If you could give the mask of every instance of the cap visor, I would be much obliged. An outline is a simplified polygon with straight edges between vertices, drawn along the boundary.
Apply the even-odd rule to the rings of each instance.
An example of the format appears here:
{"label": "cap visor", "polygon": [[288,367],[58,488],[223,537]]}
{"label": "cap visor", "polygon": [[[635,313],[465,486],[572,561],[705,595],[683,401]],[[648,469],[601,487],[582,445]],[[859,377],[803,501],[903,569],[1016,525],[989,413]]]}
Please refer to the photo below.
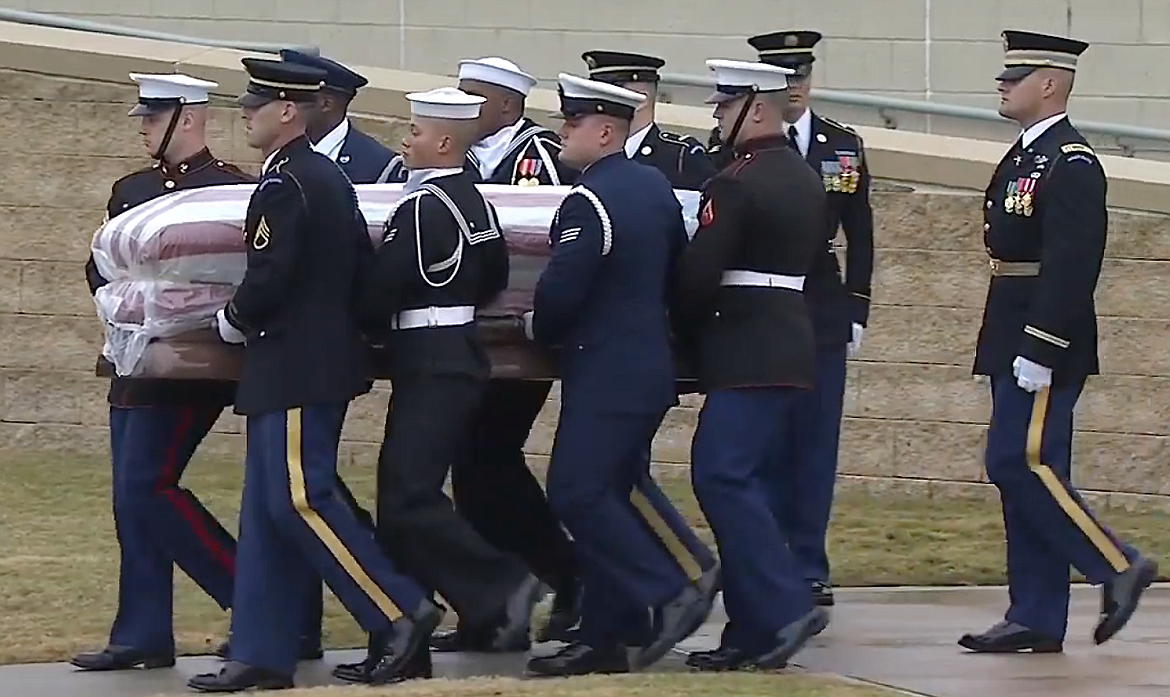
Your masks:
{"label": "cap visor", "polygon": [[718,104],[735,100],[744,95],[741,94],[732,94],[716,91],[709,96],[707,98],[704,103],[709,104]]}
{"label": "cap visor", "polygon": [[240,95],[237,99],[239,106],[246,108],[251,108],[263,106],[273,100],[268,97],[247,92]]}
{"label": "cap visor", "polygon": [[996,78],[999,81],[1019,81],[1031,74],[1036,68],[1029,66],[1016,66],[1004,69]]}

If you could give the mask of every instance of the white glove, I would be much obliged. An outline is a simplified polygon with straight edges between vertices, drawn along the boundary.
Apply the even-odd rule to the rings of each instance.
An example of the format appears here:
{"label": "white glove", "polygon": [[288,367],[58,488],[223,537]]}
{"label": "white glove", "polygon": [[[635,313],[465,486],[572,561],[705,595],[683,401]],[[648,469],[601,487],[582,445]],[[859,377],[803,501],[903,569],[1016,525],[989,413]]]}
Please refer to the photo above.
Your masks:
{"label": "white glove", "polygon": [[848,345],[848,356],[851,357],[855,355],[860,349],[862,337],[865,328],[859,323],[854,322],[851,326],[852,332],[852,338]]}
{"label": "white glove", "polygon": [[1017,379],[1018,386],[1028,392],[1036,392],[1051,385],[1052,379],[1052,370],[1023,357],[1017,356],[1013,362],[1013,372]]}
{"label": "white glove", "polygon": [[245,343],[245,335],[236,328],[227,320],[225,309],[220,309],[216,315],[218,333],[223,341],[230,344],[241,344]]}
{"label": "white glove", "polygon": [[534,312],[530,310],[526,312],[522,315],[525,336],[530,340],[535,340],[533,324],[534,320]]}

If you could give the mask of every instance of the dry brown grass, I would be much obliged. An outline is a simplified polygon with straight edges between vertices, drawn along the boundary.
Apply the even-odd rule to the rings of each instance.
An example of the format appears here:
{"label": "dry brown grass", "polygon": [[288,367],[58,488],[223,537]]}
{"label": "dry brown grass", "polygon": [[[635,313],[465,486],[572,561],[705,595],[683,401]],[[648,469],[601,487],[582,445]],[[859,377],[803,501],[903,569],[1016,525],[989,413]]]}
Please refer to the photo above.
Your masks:
{"label": "dry brown grass", "polygon": [[[4,454],[0,490],[0,611],[5,631],[0,640],[0,663],[61,660],[79,649],[103,645],[115,610],[117,558],[109,495],[109,467],[104,454],[86,458],[56,454],[30,455]],[[998,507],[991,501],[967,500],[938,501],[906,497],[875,497],[852,493],[839,496],[832,527],[831,550],[836,585],[986,584],[1003,582],[1002,524]],[[204,653],[225,634],[227,617],[181,573],[176,571],[176,631],[181,652]],[[184,480],[221,519],[233,531],[243,471],[238,463],[196,459]],[[1170,514],[1110,510],[1104,517],[1118,532],[1157,559],[1170,551]],[[329,647],[361,647],[365,643],[360,631],[331,595],[327,595],[326,642]],[[685,515],[709,538],[689,485],[681,475],[659,478]],[[373,468],[346,468],[345,477],[361,501],[369,501],[373,490]]]}
{"label": "dry brown grass", "polygon": [[729,673],[714,675],[699,675],[684,673],[648,673],[635,675],[577,677],[564,680],[524,680],[509,678],[476,678],[456,680],[440,679],[406,683],[383,688],[355,687],[327,687],[296,689],[279,693],[284,697],[628,697],[753,697],[889,697],[900,693],[885,689],[854,683],[831,677],[808,675]]}

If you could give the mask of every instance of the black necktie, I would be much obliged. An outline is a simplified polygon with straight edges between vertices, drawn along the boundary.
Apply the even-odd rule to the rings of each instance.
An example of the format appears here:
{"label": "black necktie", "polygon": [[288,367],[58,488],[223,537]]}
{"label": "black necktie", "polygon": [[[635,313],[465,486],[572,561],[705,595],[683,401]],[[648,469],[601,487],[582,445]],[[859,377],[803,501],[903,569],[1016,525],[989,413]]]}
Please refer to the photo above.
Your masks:
{"label": "black necktie", "polygon": [[795,125],[790,125],[787,132],[788,142],[789,147],[795,151],[798,155],[802,155],[798,141],[798,133]]}

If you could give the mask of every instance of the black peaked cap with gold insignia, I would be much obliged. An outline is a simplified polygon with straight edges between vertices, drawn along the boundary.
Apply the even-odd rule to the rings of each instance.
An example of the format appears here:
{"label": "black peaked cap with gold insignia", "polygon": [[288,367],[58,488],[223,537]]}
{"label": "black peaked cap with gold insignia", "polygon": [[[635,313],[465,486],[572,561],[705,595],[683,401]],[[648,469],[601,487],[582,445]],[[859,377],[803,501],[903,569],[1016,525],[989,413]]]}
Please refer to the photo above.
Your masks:
{"label": "black peaked cap with gold insignia", "polygon": [[647,55],[623,52],[596,50],[583,53],[582,57],[589,71],[589,79],[611,83],[628,83],[632,82],[657,83],[660,79],[659,70],[666,64],[663,59]]}
{"label": "black peaked cap with gold insignia", "polygon": [[258,107],[272,101],[310,102],[315,100],[326,81],[327,73],[322,69],[279,60],[251,58],[242,58],[242,62],[249,76],[246,92],[237,99],[240,105],[246,107]]}
{"label": "black peaked cap with gold insignia", "polygon": [[759,53],[759,61],[795,70],[798,77],[803,77],[810,74],[815,61],[814,48],[822,38],[822,33],[808,30],[774,32],[750,37],[747,42]]}
{"label": "black peaked cap with gold insignia", "polygon": [[1062,37],[1015,30],[1002,31],[1004,54],[1004,69],[996,79],[1003,81],[1019,81],[1038,68],[1046,67],[1063,69],[1075,72],[1078,58],[1090,45],[1086,42]]}

